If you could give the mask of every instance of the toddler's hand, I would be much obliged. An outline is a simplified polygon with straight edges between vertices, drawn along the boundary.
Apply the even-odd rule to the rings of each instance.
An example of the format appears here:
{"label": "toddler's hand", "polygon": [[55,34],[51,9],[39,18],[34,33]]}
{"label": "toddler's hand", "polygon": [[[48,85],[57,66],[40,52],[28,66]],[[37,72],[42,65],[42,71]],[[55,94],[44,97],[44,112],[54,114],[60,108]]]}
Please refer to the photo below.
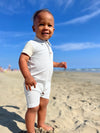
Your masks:
{"label": "toddler's hand", "polygon": [[67,63],[65,62],[60,62],[59,65],[59,67],[64,68],[66,69],[67,67]]}
{"label": "toddler's hand", "polygon": [[31,86],[35,86],[33,87],[36,88],[36,83],[35,79],[31,76],[30,76],[26,78],[25,79],[25,86],[28,91],[28,88],[31,92]]}

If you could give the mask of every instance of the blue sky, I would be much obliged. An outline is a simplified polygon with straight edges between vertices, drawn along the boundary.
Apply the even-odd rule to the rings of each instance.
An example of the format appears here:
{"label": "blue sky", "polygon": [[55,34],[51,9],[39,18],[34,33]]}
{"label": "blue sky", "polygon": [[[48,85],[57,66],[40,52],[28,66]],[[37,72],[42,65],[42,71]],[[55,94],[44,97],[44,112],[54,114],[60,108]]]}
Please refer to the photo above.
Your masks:
{"label": "blue sky", "polygon": [[68,65],[68,68],[100,68],[100,0],[1,0],[0,3],[0,66],[7,68],[10,63],[12,68],[18,68],[18,60],[21,52],[23,48],[27,41],[34,39],[35,34],[32,30],[32,16],[34,13],[36,11],[43,8],[47,8],[53,13],[55,20],[55,30],[54,34],[50,40],[54,53],[54,61],[60,62],[62,61],[66,61]]}

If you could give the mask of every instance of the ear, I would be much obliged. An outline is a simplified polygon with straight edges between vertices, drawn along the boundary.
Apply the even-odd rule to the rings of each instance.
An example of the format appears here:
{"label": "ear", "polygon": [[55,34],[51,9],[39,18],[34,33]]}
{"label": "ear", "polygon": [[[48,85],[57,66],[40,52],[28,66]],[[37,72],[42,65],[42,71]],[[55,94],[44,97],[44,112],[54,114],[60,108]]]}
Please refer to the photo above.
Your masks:
{"label": "ear", "polygon": [[35,32],[35,26],[34,25],[32,26],[33,32]]}

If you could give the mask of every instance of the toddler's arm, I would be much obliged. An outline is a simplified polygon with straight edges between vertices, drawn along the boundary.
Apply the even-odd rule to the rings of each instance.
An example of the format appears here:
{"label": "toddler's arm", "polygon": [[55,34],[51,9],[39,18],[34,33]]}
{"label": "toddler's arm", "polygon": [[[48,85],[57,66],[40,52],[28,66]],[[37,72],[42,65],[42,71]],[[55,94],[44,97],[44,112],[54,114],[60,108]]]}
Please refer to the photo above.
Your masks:
{"label": "toddler's arm", "polygon": [[29,71],[27,63],[30,57],[27,55],[23,53],[20,55],[19,62],[19,66],[23,76],[24,76],[25,80],[25,84],[27,91],[29,87],[29,90],[31,90],[31,86],[35,86],[33,87],[36,88],[36,81],[35,80],[31,75]]}
{"label": "toddler's arm", "polygon": [[53,66],[56,67],[66,68],[65,69],[67,68],[67,63],[66,62],[62,62],[58,63],[59,62],[53,62]]}

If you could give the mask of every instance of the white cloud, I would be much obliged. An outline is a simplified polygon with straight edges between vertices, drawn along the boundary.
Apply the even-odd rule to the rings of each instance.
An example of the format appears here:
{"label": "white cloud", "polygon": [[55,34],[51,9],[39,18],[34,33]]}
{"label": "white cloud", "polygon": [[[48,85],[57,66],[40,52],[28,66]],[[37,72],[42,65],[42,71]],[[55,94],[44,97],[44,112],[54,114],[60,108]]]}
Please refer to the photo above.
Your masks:
{"label": "white cloud", "polygon": [[71,4],[75,1],[73,0],[68,0],[65,6],[65,9],[71,5],[73,5]]}
{"label": "white cloud", "polygon": [[0,47],[7,48],[19,48],[20,45],[21,47],[22,43],[20,44],[16,44],[12,45],[7,43],[8,44],[2,44],[4,45]]}
{"label": "white cloud", "polygon": [[[73,24],[80,23],[84,23],[97,16],[100,15],[100,0],[94,0],[88,1],[90,0],[86,1],[88,0],[84,0],[84,3],[80,3],[82,2],[78,3],[80,4],[81,7],[82,5],[80,12],[81,14],[81,11],[86,13],[84,14],[86,15],[82,15],[79,17],[77,17],[67,21],[56,24],[57,25],[64,25]],[[68,2],[70,3],[71,2],[72,4],[71,0]],[[85,9],[83,8],[84,6],[85,4]]]}
{"label": "white cloud", "polygon": [[19,13],[24,7],[24,1],[22,0],[8,0],[10,1],[6,0],[2,0],[1,2],[0,0],[0,12],[7,14]]}
{"label": "white cloud", "polygon": [[[11,48],[15,47],[14,48],[19,46],[20,48],[21,45],[26,43],[25,40],[31,37],[30,36],[34,37],[33,36],[34,33],[32,32],[19,32],[5,31],[0,31],[0,47],[13,47]],[[13,43],[12,41],[13,39]]]}
{"label": "white cloud", "polygon": [[63,51],[67,51],[78,50],[88,49],[95,48],[100,48],[100,44],[96,44],[88,42],[84,42],[86,43],[68,43],[60,45],[53,46],[54,49],[58,49]]}
{"label": "white cloud", "polygon": [[[3,0],[1,1],[0,2],[0,12],[4,13],[5,14],[11,14],[20,13],[25,11],[29,12],[27,11],[31,9],[27,8],[28,4],[29,4],[31,8],[33,8],[38,5],[39,8],[45,8],[46,6],[48,7],[49,5],[53,5],[53,9],[55,6],[59,8],[60,7],[62,8],[63,6],[63,10],[67,8],[72,4],[74,0],[54,0],[56,1],[52,0],[38,0],[40,1],[32,0]],[[26,9],[28,10],[25,10]]]}
{"label": "white cloud", "polygon": [[62,11],[67,9],[69,7],[74,3],[74,0],[56,0],[56,2],[55,2],[58,7],[63,7],[62,10]]}
{"label": "white cloud", "polygon": [[91,0],[90,3],[89,7],[85,9],[85,11],[88,10],[92,11],[100,9],[100,0]]}
{"label": "white cloud", "polygon": [[24,36],[22,37],[27,36],[33,35],[33,32],[19,32],[5,31],[0,31],[0,36],[1,38],[5,37],[3,38],[7,37],[5,38],[14,37],[21,37]]}
{"label": "white cloud", "polygon": [[65,25],[79,23],[83,23],[91,19],[96,16],[100,15],[100,9],[90,14],[85,15],[71,20],[61,23],[55,24],[58,25]]}

